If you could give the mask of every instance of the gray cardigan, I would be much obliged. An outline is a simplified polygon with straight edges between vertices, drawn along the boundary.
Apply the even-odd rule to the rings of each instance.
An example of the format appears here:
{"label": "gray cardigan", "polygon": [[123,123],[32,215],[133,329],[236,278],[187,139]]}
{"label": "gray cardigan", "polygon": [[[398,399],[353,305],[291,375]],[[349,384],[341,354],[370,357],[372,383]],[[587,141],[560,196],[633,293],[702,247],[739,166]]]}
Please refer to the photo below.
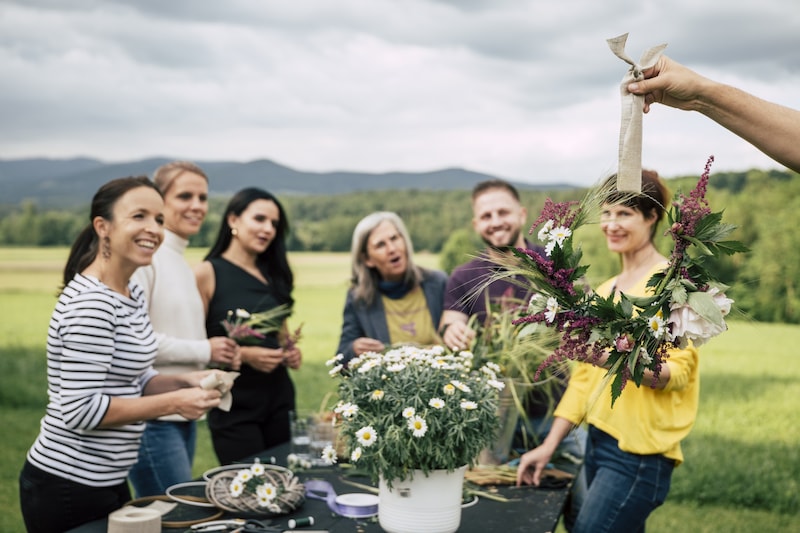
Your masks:
{"label": "gray cardigan", "polygon": [[[389,333],[382,298],[376,297],[371,305],[367,305],[363,302],[355,302],[352,289],[348,291],[344,309],[342,330],[337,353],[344,354],[344,363],[356,356],[353,350],[353,341],[362,336],[379,340],[385,344],[390,342]],[[444,272],[437,270],[421,269],[423,274],[421,283],[421,287],[425,296],[434,329],[438,329],[439,324],[443,310],[444,293],[447,281],[447,276]]]}

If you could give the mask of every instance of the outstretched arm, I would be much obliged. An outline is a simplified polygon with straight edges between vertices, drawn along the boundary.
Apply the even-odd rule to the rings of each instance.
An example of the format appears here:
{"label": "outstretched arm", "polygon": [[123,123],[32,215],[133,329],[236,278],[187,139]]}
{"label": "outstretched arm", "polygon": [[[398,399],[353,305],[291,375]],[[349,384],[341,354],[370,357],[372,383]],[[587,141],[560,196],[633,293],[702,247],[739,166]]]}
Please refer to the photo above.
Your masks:
{"label": "outstretched arm", "polygon": [[700,112],[747,141],[778,162],[800,173],[800,111],[767,101],[734,87],[708,79],[663,55],[653,68],[644,71],[645,80],[630,84],[627,89],[632,93],[645,96],[644,112],[648,112],[652,103],[656,102],[675,108]]}

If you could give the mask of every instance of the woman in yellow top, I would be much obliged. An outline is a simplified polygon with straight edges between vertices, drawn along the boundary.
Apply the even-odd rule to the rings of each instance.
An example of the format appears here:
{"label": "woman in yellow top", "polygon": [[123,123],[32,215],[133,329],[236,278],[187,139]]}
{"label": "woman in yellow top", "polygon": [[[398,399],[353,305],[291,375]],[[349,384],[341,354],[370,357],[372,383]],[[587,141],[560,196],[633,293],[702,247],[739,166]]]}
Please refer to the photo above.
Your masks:
{"label": "woman in yellow top", "polygon": [[[683,461],[680,444],[694,425],[699,399],[699,363],[697,350],[691,346],[686,349],[671,349],[658,377],[648,370],[640,388],[630,382],[612,408],[609,401],[610,384],[600,391],[606,371],[604,359],[595,364],[579,363],[556,410],[552,429],[541,445],[522,456],[517,474],[517,484],[539,484],[541,473],[557,446],[573,427],[585,421],[589,431],[584,467],[589,488],[571,533],[628,532],[643,532],[648,515],[666,500],[673,469]],[[642,194],[624,199],[621,204],[611,197],[603,207],[600,226],[606,237],[608,249],[621,256],[622,272],[598,287],[596,292],[603,296],[622,293],[643,297],[647,292],[646,284],[652,274],[665,268],[668,262],[652,243],[656,228],[663,217],[665,203],[669,197],[656,172],[642,171]]]}

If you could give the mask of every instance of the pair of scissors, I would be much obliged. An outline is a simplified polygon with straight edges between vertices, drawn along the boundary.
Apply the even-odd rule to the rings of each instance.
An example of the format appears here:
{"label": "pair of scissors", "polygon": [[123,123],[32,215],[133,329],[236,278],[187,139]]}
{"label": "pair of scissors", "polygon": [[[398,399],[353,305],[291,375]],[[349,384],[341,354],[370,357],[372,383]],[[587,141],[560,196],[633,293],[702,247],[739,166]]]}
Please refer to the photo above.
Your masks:
{"label": "pair of scissors", "polygon": [[243,519],[236,518],[225,520],[216,520],[193,525],[189,531],[192,533],[208,533],[218,531],[229,531],[232,533],[260,533],[277,532],[282,531],[282,529],[270,526],[269,521],[265,522],[253,519]]}

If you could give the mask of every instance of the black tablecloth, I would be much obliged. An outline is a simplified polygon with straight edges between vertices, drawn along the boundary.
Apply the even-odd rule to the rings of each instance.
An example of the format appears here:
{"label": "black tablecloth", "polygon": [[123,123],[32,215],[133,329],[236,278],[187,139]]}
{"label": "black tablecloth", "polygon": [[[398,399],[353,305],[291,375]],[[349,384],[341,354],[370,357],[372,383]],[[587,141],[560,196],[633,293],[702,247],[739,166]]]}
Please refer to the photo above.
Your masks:
{"label": "black tablecloth", "polygon": [[[554,531],[569,490],[569,486],[553,489],[527,487],[521,488],[503,486],[497,488],[497,493],[513,501],[501,502],[480,498],[477,503],[463,509],[459,533],[516,532],[533,533]],[[332,533],[366,533],[383,531],[378,522],[377,517],[357,520],[338,516],[331,512],[324,501],[307,498],[302,507],[293,514],[270,518],[268,525],[289,530],[288,519],[312,516],[315,522],[313,526],[291,530],[299,533],[305,530],[326,530]],[[347,479],[369,485],[369,480],[365,478],[345,478],[341,469],[337,467],[328,467],[296,472],[300,480],[321,479],[331,482],[337,494],[364,491],[343,482]],[[289,449],[288,443],[256,455],[262,462],[268,463],[273,456],[279,465],[284,465]],[[70,533],[107,533],[107,520],[100,520],[72,530]],[[183,531],[189,528],[174,529],[164,527],[163,532]],[[253,462],[254,456],[241,462]]]}

